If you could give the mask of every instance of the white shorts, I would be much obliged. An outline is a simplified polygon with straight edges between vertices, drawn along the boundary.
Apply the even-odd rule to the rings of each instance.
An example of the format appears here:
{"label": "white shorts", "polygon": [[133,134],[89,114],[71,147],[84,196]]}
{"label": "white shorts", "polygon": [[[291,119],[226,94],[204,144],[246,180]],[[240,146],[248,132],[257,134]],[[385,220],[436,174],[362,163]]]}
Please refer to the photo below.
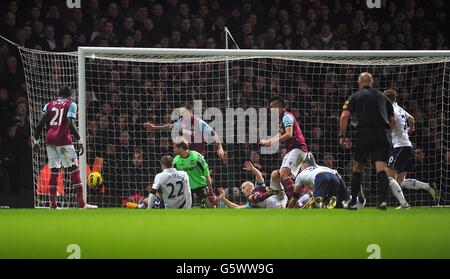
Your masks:
{"label": "white shorts", "polygon": [[287,196],[283,193],[284,194],[273,195],[266,199],[266,208],[286,208],[286,203],[287,205],[288,200]]}
{"label": "white shorts", "polygon": [[77,161],[78,157],[73,145],[57,146],[51,145],[47,145],[46,148],[48,157],[49,167],[53,169],[64,167],[65,168],[71,167],[73,165],[78,165]]}
{"label": "white shorts", "polygon": [[299,148],[295,148],[290,151],[284,156],[280,170],[285,167],[290,169],[292,175],[294,178],[297,174],[300,168],[301,163],[302,163],[306,156],[306,153],[300,149]]}

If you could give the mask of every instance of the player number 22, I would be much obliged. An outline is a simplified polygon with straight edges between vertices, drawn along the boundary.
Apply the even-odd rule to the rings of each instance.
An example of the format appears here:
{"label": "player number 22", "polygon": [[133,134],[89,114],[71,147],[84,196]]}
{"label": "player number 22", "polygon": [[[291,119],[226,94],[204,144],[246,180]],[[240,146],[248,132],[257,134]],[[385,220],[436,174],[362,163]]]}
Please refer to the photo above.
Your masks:
{"label": "player number 22", "polygon": [[[166,185],[171,188],[171,191],[168,197],[168,198],[172,199],[176,197],[174,194],[175,190],[175,186],[173,184],[170,183]],[[183,182],[179,181],[178,182],[177,180],[176,185],[180,186],[177,196],[179,196],[183,195]]]}
{"label": "player number 22", "polygon": [[52,126],[60,126],[62,122],[62,118],[64,114],[64,108],[58,110],[58,108],[54,107],[52,108],[52,112],[55,112],[54,116],[51,121],[50,124]]}

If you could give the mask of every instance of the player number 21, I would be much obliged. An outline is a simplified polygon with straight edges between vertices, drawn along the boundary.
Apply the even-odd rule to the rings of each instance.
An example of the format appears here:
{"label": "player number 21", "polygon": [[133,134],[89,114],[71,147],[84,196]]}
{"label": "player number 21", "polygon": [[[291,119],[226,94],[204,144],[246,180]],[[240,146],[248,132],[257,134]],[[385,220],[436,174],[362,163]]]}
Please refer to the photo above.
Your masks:
{"label": "player number 21", "polygon": [[58,108],[54,107],[52,108],[52,112],[55,112],[55,114],[53,118],[50,123],[51,126],[60,126],[62,122],[62,118],[64,114],[64,108],[58,110]]}

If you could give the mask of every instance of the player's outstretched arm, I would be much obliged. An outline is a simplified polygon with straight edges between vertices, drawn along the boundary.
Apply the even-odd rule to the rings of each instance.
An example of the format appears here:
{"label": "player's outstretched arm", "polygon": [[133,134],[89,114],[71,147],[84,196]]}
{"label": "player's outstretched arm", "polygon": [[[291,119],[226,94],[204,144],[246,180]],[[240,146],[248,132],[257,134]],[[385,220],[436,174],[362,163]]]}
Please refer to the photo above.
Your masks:
{"label": "player's outstretched arm", "polygon": [[204,120],[200,120],[200,126],[202,133],[212,136],[214,140],[216,153],[217,153],[218,157],[223,160],[224,163],[226,163],[227,157],[226,159],[226,154],[221,143],[220,135],[205,121]]}
{"label": "player's outstretched arm", "polygon": [[247,161],[244,163],[244,167],[243,169],[247,171],[251,172],[255,175],[256,179],[256,182],[259,184],[263,184],[264,182],[264,178],[262,175],[261,171],[260,171],[253,165],[251,161]]}
{"label": "player's outstretched arm", "polygon": [[415,118],[413,116],[409,115],[407,119],[409,128],[408,133],[410,133],[410,134],[414,132],[415,130]]}
{"label": "player's outstretched arm", "polygon": [[156,195],[156,191],[155,189],[151,189],[148,200],[148,205],[147,209],[152,209],[155,202],[157,196]]}
{"label": "player's outstretched arm", "polygon": [[78,145],[77,148],[79,151],[78,155],[81,156],[84,152],[84,147],[82,141],[75,123],[75,119],[70,117],[69,116],[68,121],[69,129],[74,138],[77,142]]}
{"label": "player's outstretched arm", "polygon": [[225,196],[225,192],[223,188],[219,188],[218,190],[219,194],[219,199],[222,200],[227,207],[232,208],[238,209],[241,208],[245,208],[245,205],[239,205],[228,200]]}
{"label": "player's outstretched arm", "polygon": [[216,138],[216,143],[215,148],[216,146],[216,152],[219,158],[223,160],[224,162],[225,164],[227,159],[226,155],[225,150],[224,150],[222,145],[221,143],[217,141],[217,140]]}
{"label": "player's outstretched arm", "polygon": [[342,146],[344,143],[345,135],[350,117],[351,114],[349,110],[344,110],[341,115],[340,117],[339,126],[339,142]]}
{"label": "player's outstretched arm", "polygon": [[147,122],[143,124],[144,128],[148,131],[157,130],[169,130],[171,129],[173,125],[172,124],[156,125],[150,122]]}
{"label": "player's outstretched arm", "polygon": [[37,150],[39,147],[39,139],[44,126],[47,121],[47,114],[45,113],[43,113],[34,131],[33,144],[34,149]]}

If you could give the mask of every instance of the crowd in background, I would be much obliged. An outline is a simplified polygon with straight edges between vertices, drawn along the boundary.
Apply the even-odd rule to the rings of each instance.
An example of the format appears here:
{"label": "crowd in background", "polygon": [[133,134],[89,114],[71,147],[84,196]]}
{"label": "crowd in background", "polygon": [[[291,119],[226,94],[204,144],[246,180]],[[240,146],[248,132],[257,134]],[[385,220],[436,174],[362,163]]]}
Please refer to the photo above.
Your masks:
{"label": "crowd in background", "polygon": [[[348,50],[418,49],[423,50],[448,49],[450,37],[448,3],[442,0],[426,1],[384,1],[382,9],[367,9],[366,1],[358,0],[231,1],[213,0],[181,1],[125,0],[112,1],[82,0],[82,9],[67,9],[65,1],[32,0],[28,1],[1,1],[0,6],[1,15],[0,35],[23,47],[54,52],[75,51],[78,46],[99,46],[185,48],[224,48],[224,26],[228,27],[239,48],[256,49],[325,49]],[[121,180],[145,186],[147,164],[157,167],[155,154],[170,152],[170,142],[167,136],[143,133],[141,124],[148,119],[161,123],[168,120],[167,112],[173,107],[194,99],[203,99],[206,106],[225,107],[223,64],[204,64],[186,69],[174,66],[129,65],[117,63],[102,71],[110,70],[111,74],[96,85],[95,75],[88,85],[88,128],[105,133],[104,138],[116,138],[112,141],[88,140],[89,158],[105,157],[106,180],[115,181],[111,189],[120,189]],[[343,147],[337,146],[335,132],[341,104],[354,90],[358,67],[327,68],[315,71],[314,64],[269,60],[234,62],[231,75],[232,105],[242,107],[263,107],[268,97],[279,93],[288,99],[288,106],[299,119],[306,136],[308,145],[321,163],[347,172],[351,143]],[[441,98],[442,80],[442,66],[417,66],[393,67],[388,71],[382,67],[372,67],[379,88],[399,88],[400,102],[418,121],[418,131],[412,138],[415,144],[416,174],[420,179],[429,180],[441,175],[442,164],[448,165],[447,138],[442,138],[442,133],[449,137],[440,119],[448,119],[448,104],[443,104]],[[33,189],[32,168],[27,89],[20,57],[15,46],[0,39],[0,193],[20,193],[21,189]],[[267,173],[279,164],[272,158],[259,154],[257,145],[246,144],[239,146],[227,145],[226,149],[237,158],[250,158]],[[225,172],[234,172],[242,166],[232,158],[226,169],[210,153],[216,181],[227,180]],[[114,165],[124,161],[132,167],[123,174],[123,167]],[[139,93],[128,92],[129,88],[139,88]],[[282,157],[284,150],[280,149],[278,157]],[[245,175],[234,180],[246,179]],[[137,82],[131,86],[127,81]]]}

